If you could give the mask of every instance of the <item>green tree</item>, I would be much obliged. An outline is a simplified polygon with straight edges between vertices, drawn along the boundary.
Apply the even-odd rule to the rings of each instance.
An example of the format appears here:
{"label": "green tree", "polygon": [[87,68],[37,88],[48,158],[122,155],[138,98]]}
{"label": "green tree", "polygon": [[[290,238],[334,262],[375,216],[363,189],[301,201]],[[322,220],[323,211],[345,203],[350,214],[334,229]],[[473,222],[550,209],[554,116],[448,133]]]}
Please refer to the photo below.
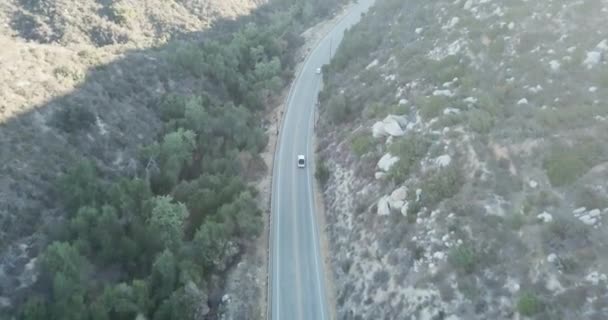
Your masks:
{"label": "green tree", "polygon": [[27,301],[21,308],[20,315],[19,319],[26,320],[46,320],[49,318],[47,302],[39,296],[30,296]]}
{"label": "green tree", "polygon": [[177,284],[178,274],[176,258],[171,251],[166,249],[159,255],[158,255],[153,264],[150,279],[150,287],[153,300],[157,303],[169,297],[174,290]]}
{"label": "green tree", "polygon": [[58,191],[63,202],[68,210],[73,213],[82,206],[89,205],[94,205],[102,199],[102,194],[101,187],[96,168],[91,161],[85,160],[81,160],[59,179],[58,186]]}
{"label": "green tree", "polygon": [[83,285],[90,265],[89,264],[85,257],[81,256],[73,246],[65,242],[54,242],[46,249],[41,258],[41,266],[44,274],[49,275],[53,275],[58,273],[62,273],[83,281]]}
{"label": "green tree", "polygon": [[82,282],[76,277],[73,275],[59,272],[54,275],[52,285],[52,295],[51,314],[53,319],[78,320],[83,320],[87,319],[87,309],[84,297],[86,283]]}
{"label": "green tree", "polygon": [[223,257],[225,249],[229,239],[228,236],[228,232],[224,224],[211,221],[208,221],[200,226],[196,233],[192,242],[195,260],[206,269],[211,269],[217,261],[220,261]]}
{"label": "green tree", "polygon": [[203,319],[208,314],[210,310],[207,304],[208,297],[204,291],[199,288],[194,282],[188,282],[186,285],[180,288],[173,293],[170,298],[164,301],[154,316],[154,320],[171,320],[175,319],[186,320],[190,320]]}
{"label": "green tree", "polygon": [[179,247],[184,235],[184,227],[185,221],[189,214],[185,205],[181,203],[172,203],[173,200],[171,196],[158,196],[153,199],[153,207],[150,219],[148,223],[152,230],[157,233],[158,237],[165,248],[175,249]]}

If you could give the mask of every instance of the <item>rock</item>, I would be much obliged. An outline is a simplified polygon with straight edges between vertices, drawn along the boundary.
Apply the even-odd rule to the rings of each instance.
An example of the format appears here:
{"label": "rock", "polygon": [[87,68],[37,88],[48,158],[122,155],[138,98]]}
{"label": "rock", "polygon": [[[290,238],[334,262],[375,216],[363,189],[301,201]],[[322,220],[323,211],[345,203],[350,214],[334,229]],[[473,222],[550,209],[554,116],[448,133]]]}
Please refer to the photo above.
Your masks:
{"label": "rock", "polygon": [[416,34],[421,34],[423,32],[423,28],[416,28],[415,31]]}
{"label": "rock", "polygon": [[561,65],[557,60],[553,60],[549,62],[550,66],[553,71],[558,71],[560,69]]}
{"label": "rock", "polygon": [[392,166],[399,161],[399,157],[393,156],[389,153],[387,153],[380,159],[377,165],[378,167],[379,168],[385,172],[389,171]]}
{"label": "rock", "polygon": [[472,0],[467,0],[464,5],[463,8],[465,10],[470,10],[472,6]]}
{"label": "rock", "polygon": [[368,70],[378,65],[379,63],[380,62],[376,59],[370,63],[366,68],[366,70]]}
{"label": "rock", "polygon": [[448,155],[443,155],[438,157],[434,160],[434,161],[436,165],[437,165],[440,167],[446,167],[450,165],[452,160],[450,156]]}
{"label": "rock", "polygon": [[552,215],[546,212],[543,212],[537,216],[538,219],[543,222],[548,223],[552,221],[553,221],[553,219]]}
{"label": "rock", "polygon": [[604,39],[596,46],[596,48],[602,51],[608,51],[608,40]]}
{"label": "rock", "polygon": [[445,257],[445,253],[440,251],[433,253],[433,258],[435,258],[437,260],[443,260]]}
{"label": "rock", "polygon": [[595,51],[590,51],[592,52],[587,52],[586,57],[586,58],[583,63],[583,65],[587,66],[588,69],[590,69],[601,62],[602,56],[601,52]]}
{"label": "rock", "polygon": [[402,216],[407,216],[408,211],[409,207],[409,202],[405,201],[403,206],[401,208],[401,212]]}
{"label": "rock", "polygon": [[389,115],[382,121],[377,122],[373,125],[372,129],[372,133],[374,138],[378,138],[386,136],[403,136],[405,133],[402,128],[400,122],[404,122],[407,123],[407,120],[405,118],[391,115]]}
{"label": "rock", "polygon": [[451,97],[455,94],[451,91],[446,89],[444,90],[437,90],[433,91],[433,96],[440,96]]}
{"label": "rock", "polygon": [[517,105],[522,105],[527,104],[529,103],[527,99],[525,98],[523,98],[517,102]]}
{"label": "rock", "polygon": [[384,196],[378,201],[377,208],[377,214],[380,216],[386,216],[390,214],[389,199],[389,197],[388,196]]}
{"label": "rock", "polygon": [[224,294],[226,295],[223,295],[221,300],[223,304],[224,303],[225,304],[230,302],[230,300],[231,300],[229,295],[228,294]]}
{"label": "rock", "polygon": [[529,182],[529,186],[534,189],[537,188],[538,184],[535,180],[530,180]]}
{"label": "rock", "polygon": [[554,253],[552,253],[547,256],[547,261],[550,263],[554,263],[557,259],[557,255]]}
{"label": "rock", "polygon": [[596,271],[593,271],[585,277],[585,280],[589,282],[594,285],[598,285],[600,281],[605,282],[608,278],[605,274],[601,274]]}
{"label": "rock", "polygon": [[400,212],[402,207],[404,206],[405,202],[403,201],[395,201],[389,200],[389,206],[392,211],[396,211]]}
{"label": "rock", "polygon": [[598,209],[594,209],[592,210],[587,214],[591,217],[594,218],[595,218],[599,217],[601,213],[602,212]]}
{"label": "rock", "polygon": [[508,25],[508,29],[511,30],[513,30],[515,26],[514,22],[510,22]]}
{"label": "rock", "polygon": [[375,178],[376,180],[380,180],[384,178],[386,175],[386,173],[384,172],[376,172],[375,174]]}
{"label": "rock", "polygon": [[582,213],[586,211],[586,207],[580,207],[576,209],[573,212],[573,214],[577,215]]}
{"label": "rock", "polygon": [[579,217],[579,220],[585,224],[591,226],[595,225],[597,221],[597,219],[592,217],[587,214],[586,214]]}
{"label": "rock", "polygon": [[477,103],[478,99],[474,97],[468,97],[463,100],[466,103],[473,104]]}
{"label": "rock", "polygon": [[587,90],[591,93],[595,93],[596,92],[598,88],[594,86],[591,87]]}
{"label": "rock", "polygon": [[442,27],[442,29],[451,29],[457,25],[460,22],[460,18],[458,17],[453,17],[450,21],[446,26]]}
{"label": "rock", "polygon": [[410,102],[406,99],[400,99],[398,103],[400,105],[405,105],[409,103]]}
{"label": "rock", "polygon": [[518,282],[514,279],[509,277],[506,281],[504,287],[505,288],[512,294],[513,294],[517,293],[520,289],[520,286]]}
{"label": "rock", "polygon": [[559,293],[563,291],[564,290],[561,284],[557,278],[555,274],[550,274],[547,279],[547,281],[545,287],[550,291],[555,293]]}
{"label": "rock", "polygon": [[408,190],[406,186],[402,186],[402,187],[396,189],[392,192],[390,196],[391,200],[396,201],[402,201],[406,199]]}
{"label": "rock", "polygon": [[458,109],[449,107],[449,108],[444,109],[443,114],[446,115],[455,114],[459,114],[460,112],[460,110]]}
{"label": "rock", "polygon": [[416,192],[416,201],[420,201],[420,196],[421,198],[422,191],[421,189],[417,189]]}

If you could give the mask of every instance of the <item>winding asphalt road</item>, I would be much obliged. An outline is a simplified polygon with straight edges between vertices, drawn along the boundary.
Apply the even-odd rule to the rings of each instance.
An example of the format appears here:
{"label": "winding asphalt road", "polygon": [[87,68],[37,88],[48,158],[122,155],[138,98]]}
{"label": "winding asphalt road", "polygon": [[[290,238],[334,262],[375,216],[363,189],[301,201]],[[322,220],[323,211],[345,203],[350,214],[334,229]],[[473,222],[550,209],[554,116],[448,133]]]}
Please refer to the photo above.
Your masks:
{"label": "winding asphalt road", "polygon": [[[314,132],[313,120],[315,102],[322,85],[322,76],[316,73],[316,69],[327,63],[341,40],[346,29],[359,21],[361,15],[373,4],[374,0],[360,0],[351,9],[318,44],[308,56],[290,91],[274,163],[272,199],[271,209],[272,221],[270,241],[271,257],[269,268],[270,276],[270,296],[269,320],[330,320],[329,304],[326,292],[323,262],[320,250],[319,229],[314,211],[313,177],[314,173],[314,155],[311,145]],[[298,168],[296,162],[298,153],[306,156],[307,164],[305,168]]]}

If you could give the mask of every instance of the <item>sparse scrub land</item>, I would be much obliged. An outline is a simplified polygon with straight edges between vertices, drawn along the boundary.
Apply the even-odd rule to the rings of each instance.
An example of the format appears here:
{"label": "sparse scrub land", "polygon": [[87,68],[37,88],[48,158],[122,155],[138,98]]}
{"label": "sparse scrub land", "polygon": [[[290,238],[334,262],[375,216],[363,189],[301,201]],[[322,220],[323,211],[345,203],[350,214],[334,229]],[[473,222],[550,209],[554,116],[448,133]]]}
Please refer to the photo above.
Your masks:
{"label": "sparse scrub land", "polygon": [[[357,105],[336,123],[322,117],[324,159],[331,159],[337,174],[326,186],[325,199],[332,224],[329,228],[335,255],[347,252],[351,267],[337,274],[337,288],[375,288],[379,282],[373,273],[386,269],[395,281],[381,294],[374,290],[340,298],[337,317],[386,318],[430,317],[439,319],[449,315],[464,319],[510,319],[516,314],[528,319],[600,319],[607,313],[605,304],[592,303],[588,298],[605,301],[608,294],[603,288],[608,278],[604,271],[608,266],[600,254],[606,243],[606,214],[608,210],[608,185],[605,180],[608,147],[601,140],[607,132],[606,57],[608,53],[608,32],[600,28],[608,4],[598,0],[583,4],[560,0],[552,3],[505,1],[460,1],[378,0],[375,8],[345,36],[345,41],[324,77],[325,89],[320,101],[324,105],[343,94]],[[340,151],[347,140],[353,154],[366,154],[369,147],[379,152],[374,157],[343,157]],[[375,145],[368,146],[369,139],[344,135],[355,130],[372,130]],[[362,206],[358,194],[372,197],[374,206]],[[361,165],[370,158],[374,158],[374,167]],[[556,31],[552,25],[564,26],[568,31]],[[380,252],[378,260],[370,252]],[[375,81],[382,78],[382,88]]]}

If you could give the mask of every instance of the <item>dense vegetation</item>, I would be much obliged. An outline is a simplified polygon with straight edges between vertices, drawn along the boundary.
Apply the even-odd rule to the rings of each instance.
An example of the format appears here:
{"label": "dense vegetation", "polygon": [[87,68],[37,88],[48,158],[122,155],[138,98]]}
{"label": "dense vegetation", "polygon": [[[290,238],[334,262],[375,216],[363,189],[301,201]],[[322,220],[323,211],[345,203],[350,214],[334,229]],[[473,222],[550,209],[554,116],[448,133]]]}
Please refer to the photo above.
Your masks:
{"label": "dense vegetation", "polygon": [[[337,1],[279,1],[263,8],[265,14],[259,14],[232,34],[202,43],[179,42],[172,44],[166,55],[175,74],[208,79],[219,85],[226,96],[221,99],[202,92],[195,94],[169,93],[154,105],[154,110],[165,125],[156,142],[141,148],[138,160],[142,169],[132,178],[112,178],[100,170],[93,159],[81,159],[56,184],[57,199],[67,213],[61,223],[48,229],[52,242],[39,257],[40,274],[34,291],[20,307],[19,318],[25,320],[130,319],[202,319],[217,305],[218,298],[210,295],[215,278],[238,260],[238,254],[263,230],[262,214],[256,203],[256,190],[248,185],[248,170],[251,162],[260,161],[259,154],[267,144],[265,132],[261,125],[261,114],[289,79],[295,51],[302,41],[298,35],[311,20],[327,14],[337,5]],[[54,125],[68,133],[83,133],[95,120],[89,109],[78,106],[56,113]]]}

